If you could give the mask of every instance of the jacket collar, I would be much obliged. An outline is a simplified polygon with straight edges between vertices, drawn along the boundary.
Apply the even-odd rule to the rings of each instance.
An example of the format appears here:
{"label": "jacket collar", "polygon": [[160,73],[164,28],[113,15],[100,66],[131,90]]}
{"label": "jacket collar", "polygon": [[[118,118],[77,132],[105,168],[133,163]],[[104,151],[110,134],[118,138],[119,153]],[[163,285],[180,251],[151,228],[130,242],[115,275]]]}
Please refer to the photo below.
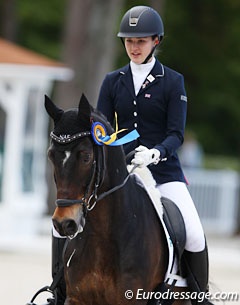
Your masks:
{"label": "jacket collar", "polygon": [[[164,68],[164,67],[157,59],[154,66],[152,69],[150,74],[154,75],[156,77],[163,77],[165,73]],[[123,67],[120,69],[119,70],[120,72],[119,73],[124,75],[130,72],[131,74],[131,71],[130,64],[127,64],[127,65]]]}
{"label": "jacket collar", "polygon": [[165,70],[163,65],[157,60],[156,61],[156,62],[150,74],[151,74],[155,77],[157,78],[158,77],[164,77],[165,73]]}
{"label": "jacket collar", "polygon": [[135,98],[135,94],[133,81],[132,74],[130,66],[130,64],[127,65],[122,68],[121,68],[119,73],[122,74],[122,78],[121,79],[123,83],[128,89],[133,97],[134,98]]}
{"label": "jacket collar", "polygon": [[[144,82],[142,87],[139,92],[138,95],[147,88],[149,88],[149,86],[153,84],[160,78],[164,77],[165,74],[164,67],[157,59],[155,63],[155,64],[151,71]],[[124,84],[128,89],[134,98],[135,98],[135,94],[132,76],[131,68],[130,67],[130,63],[119,70],[119,73],[123,75],[122,80]],[[145,87],[144,85],[145,83]]]}

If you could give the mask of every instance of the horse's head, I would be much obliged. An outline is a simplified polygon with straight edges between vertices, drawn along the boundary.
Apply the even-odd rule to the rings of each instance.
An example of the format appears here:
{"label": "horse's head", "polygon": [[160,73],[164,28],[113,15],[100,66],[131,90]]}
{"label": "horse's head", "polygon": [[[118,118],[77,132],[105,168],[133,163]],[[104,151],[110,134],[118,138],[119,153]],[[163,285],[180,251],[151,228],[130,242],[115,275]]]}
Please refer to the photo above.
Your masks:
{"label": "horse's head", "polygon": [[[51,144],[48,151],[48,155],[54,167],[54,176],[57,189],[57,195],[56,208],[53,217],[53,225],[60,235],[67,236],[75,236],[78,232],[82,231],[85,224],[85,217],[86,211],[92,203],[92,197],[96,196],[97,189],[102,182],[104,177],[104,151],[105,147],[96,144],[93,139],[91,131],[92,125],[98,115],[97,120],[104,118],[97,114],[89,104],[84,95],[81,98],[78,108],[65,111],[59,108],[47,97],[45,99],[45,106],[48,113],[54,121],[54,129],[51,135]],[[112,131],[109,123],[104,122],[108,131]]]}

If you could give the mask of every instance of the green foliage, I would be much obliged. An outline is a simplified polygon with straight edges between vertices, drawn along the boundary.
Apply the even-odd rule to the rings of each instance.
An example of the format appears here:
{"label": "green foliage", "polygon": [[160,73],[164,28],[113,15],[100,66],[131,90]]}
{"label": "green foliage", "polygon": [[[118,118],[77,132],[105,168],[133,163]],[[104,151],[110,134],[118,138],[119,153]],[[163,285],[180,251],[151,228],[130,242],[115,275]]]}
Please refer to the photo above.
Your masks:
{"label": "green foliage", "polygon": [[189,128],[195,131],[206,152],[211,153],[235,155],[239,155],[240,149],[240,109],[239,105],[240,93],[238,86],[240,74],[240,46],[239,42],[240,28],[239,18],[240,10],[240,2],[237,0],[219,0],[218,2],[205,0],[185,0],[183,1],[173,0],[166,2],[164,19],[166,36],[162,49],[160,59],[166,64],[184,74],[189,99],[188,112],[188,120],[187,124]]}
{"label": "green foliage", "polygon": [[240,171],[240,163],[239,159],[235,157],[225,156],[217,155],[219,156],[213,155],[206,155],[204,158],[204,168],[211,169],[224,169],[229,170]]}
{"label": "green foliage", "polygon": [[17,2],[17,7],[19,23],[19,30],[18,35],[19,39],[19,43],[29,48],[53,58],[59,59],[60,55],[61,42],[62,38],[62,31],[64,23],[64,19],[66,10],[66,1],[60,0],[50,0],[52,1],[44,0],[38,1],[26,0],[22,0]]}

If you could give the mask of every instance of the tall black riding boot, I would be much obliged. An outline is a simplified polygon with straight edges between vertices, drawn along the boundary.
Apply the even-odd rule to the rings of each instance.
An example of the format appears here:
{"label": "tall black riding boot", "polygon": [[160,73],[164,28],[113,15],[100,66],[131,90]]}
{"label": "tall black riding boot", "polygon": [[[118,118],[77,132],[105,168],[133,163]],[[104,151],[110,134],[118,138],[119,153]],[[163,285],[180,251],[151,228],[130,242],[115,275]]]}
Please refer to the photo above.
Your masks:
{"label": "tall black riding boot", "polygon": [[183,256],[182,263],[183,261],[183,268],[187,281],[190,292],[195,292],[200,293],[199,295],[199,299],[197,300],[191,299],[193,305],[200,304],[213,304],[205,298],[203,294],[204,293],[208,292],[208,279],[209,271],[208,254],[207,245],[204,250],[200,252],[190,252],[185,250]]}
{"label": "tall black riding boot", "polygon": [[[63,305],[65,301],[66,295],[66,286],[63,271],[63,251],[66,240],[65,238],[57,238],[53,236],[52,239],[52,273],[53,281],[56,277],[56,276],[60,277],[60,279],[56,285],[56,289],[55,287],[54,292],[56,298],[54,304],[55,305]],[[62,273],[61,275],[61,271],[62,269]]]}

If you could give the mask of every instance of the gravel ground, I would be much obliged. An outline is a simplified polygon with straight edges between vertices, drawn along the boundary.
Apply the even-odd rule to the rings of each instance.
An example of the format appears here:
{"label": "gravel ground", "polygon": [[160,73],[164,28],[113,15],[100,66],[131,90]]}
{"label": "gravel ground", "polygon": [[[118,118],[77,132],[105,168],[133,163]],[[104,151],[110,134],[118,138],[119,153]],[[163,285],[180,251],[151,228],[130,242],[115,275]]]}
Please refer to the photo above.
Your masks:
{"label": "gravel ground", "polygon": [[[51,283],[51,242],[50,237],[40,237],[36,240],[29,239],[24,241],[21,248],[16,249],[7,245],[0,245],[0,288],[1,304],[8,305],[24,305],[29,302],[34,293],[40,288]],[[240,237],[220,238],[208,237],[210,264],[210,278],[212,291],[232,292],[236,292],[240,294]],[[46,294],[37,299],[38,304],[43,304],[46,299]],[[237,301],[225,302],[225,304],[240,305],[240,299]],[[218,305],[223,304],[223,302],[216,302]]]}

